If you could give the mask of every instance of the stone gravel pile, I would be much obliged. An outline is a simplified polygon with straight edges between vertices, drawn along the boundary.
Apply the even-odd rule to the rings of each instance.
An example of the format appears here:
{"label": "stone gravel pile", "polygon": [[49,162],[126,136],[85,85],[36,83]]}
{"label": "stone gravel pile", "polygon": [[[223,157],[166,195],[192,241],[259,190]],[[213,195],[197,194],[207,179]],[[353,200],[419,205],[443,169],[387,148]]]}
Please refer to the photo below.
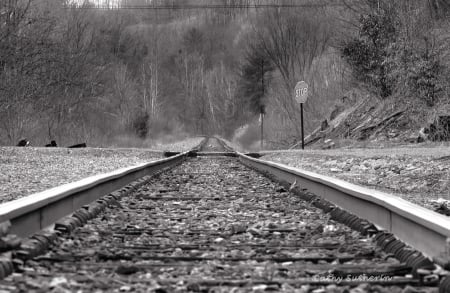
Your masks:
{"label": "stone gravel pile", "polygon": [[450,148],[397,148],[393,149],[364,149],[316,150],[277,152],[270,153],[266,152],[262,159],[280,163],[320,174],[338,178],[356,184],[390,193],[422,206],[435,210],[440,209],[444,210],[450,208]]}
{"label": "stone gravel pile", "polygon": [[87,177],[116,170],[122,168],[129,167],[163,158],[162,150],[177,151],[183,151],[191,149],[200,143],[203,138],[191,138],[183,141],[159,145],[160,150],[137,149],[138,148],[128,149],[84,148],[73,149],[61,148],[46,148],[28,147],[24,148],[12,147],[0,147],[0,203],[9,201],[64,184],[80,180]]}

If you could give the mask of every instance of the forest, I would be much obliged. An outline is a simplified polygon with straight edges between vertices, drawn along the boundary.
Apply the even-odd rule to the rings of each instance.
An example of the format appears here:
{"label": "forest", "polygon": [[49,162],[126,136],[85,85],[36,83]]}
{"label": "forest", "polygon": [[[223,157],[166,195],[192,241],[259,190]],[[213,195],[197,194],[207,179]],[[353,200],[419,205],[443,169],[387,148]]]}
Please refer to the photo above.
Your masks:
{"label": "forest", "polygon": [[448,0],[227,0],[206,1],[196,0],[104,0],[86,1],[42,0],[1,0],[0,5],[0,145],[13,145],[24,136],[37,146],[56,140],[60,145],[83,141],[92,146],[148,146],[152,141],[169,136],[216,134],[231,138],[240,134],[249,144],[258,142],[260,122],[263,115],[265,141],[274,147],[286,146],[298,140],[300,133],[300,109],[292,96],[295,84],[302,79],[308,83],[310,95],[304,106],[306,132],[317,128],[336,102],[352,88],[363,87],[378,97],[417,107],[436,109],[450,105],[449,47],[450,27],[448,14],[450,6]]}

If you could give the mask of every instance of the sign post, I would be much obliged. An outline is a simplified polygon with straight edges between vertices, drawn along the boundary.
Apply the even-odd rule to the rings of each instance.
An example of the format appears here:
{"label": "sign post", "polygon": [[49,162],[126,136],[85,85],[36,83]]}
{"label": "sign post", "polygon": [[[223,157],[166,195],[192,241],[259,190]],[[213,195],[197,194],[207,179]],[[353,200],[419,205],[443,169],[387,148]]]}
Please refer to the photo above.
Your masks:
{"label": "sign post", "polygon": [[264,121],[265,109],[265,105],[261,105],[260,108],[260,127],[261,125],[260,131],[260,135],[261,139],[260,143],[261,147],[261,151],[263,149],[264,131]]}
{"label": "sign post", "polygon": [[300,104],[301,116],[301,127],[302,145],[302,149],[304,149],[304,130],[303,109],[303,103],[305,103],[307,99],[308,95],[308,86],[306,82],[302,81],[301,81],[296,84],[294,91],[294,98],[296,102]]}
{"label": "sign post", "polygon": [[264,133],[264,114],[262,113],[260,113],[260,138],[261,136],[260,144],[261,150],[263,149]]}

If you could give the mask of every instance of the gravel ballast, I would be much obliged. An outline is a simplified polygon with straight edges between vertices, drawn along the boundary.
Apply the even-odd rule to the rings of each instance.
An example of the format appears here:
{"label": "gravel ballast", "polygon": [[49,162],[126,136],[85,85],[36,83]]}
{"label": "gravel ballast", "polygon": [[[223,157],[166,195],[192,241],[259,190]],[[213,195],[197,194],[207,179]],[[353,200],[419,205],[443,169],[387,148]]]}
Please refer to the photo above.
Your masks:
{"label": "gravel ballast", "polygon": [[[19,253],[23,257],[15,262],[21,268],[0,283],[0,289],[21,292],[238,292],[381,292],[410,292],[411,268],[379,248],[377,237],[368,237],[372,228],[355,231],[337,221],[339,212],[327,214],[303,199],[252,170],[246,168],[233,158],[198,157],[148,180],[134,191],[119,197],[94,218],[74,230],[69,221],[64,221],[57,229],[61,232],[48,252],[37,257],[27,253]],[[373,278],[391,282],[382,286],[369,280],[369,276]],[[417,289],[425,293],[438,292],[433,286]]]}
{"label": "gravel ballast", "polygon": [[400,197],[417,204],[434,210],[443,204],[447,204],[450,199],[450,148],[446,147],[420,148],[404,148],[376,149],[351,149],[288,151],[266,152],[262,159],[280,163],[312,172],[337,178],[373,189],[380,190]]}
{"label": "gravel ballast", "polygon": [[64,184],[77,181],[87,177],[116,170],[121,168],[134,166],[143,163],[154,161],[163,158],[163,151],[183,151],[191,149],[200,143],[203,138],[193,138],[166,145],[159,145],[160,150],[139,149],[135,148],[131,149],[82,148],[77,149],[57,148],[27,147],[23,148],[17,147],[0,147],[0,203],[6,202]]}

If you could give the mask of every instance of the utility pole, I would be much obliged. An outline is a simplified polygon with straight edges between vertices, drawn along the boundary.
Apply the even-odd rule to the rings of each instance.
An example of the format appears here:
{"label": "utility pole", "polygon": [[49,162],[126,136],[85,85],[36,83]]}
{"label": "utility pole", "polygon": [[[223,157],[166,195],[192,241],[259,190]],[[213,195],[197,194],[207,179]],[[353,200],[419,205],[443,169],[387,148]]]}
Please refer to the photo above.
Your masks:
{"label": "utility pole", "polygon": [[[264,122],[265,108],[263,104],[261,104],[260,109],[261,127],[261,136],[260,134],[261,139],[260,146],[261,144],[261,149],[263,149],[264,131]],[[262,92],[262,97],[260,98],[264,98],[265,91],[264,76],[264,58],[261,63],[261,74]]]}
{"label": "utility pole", "polygon": [[153,85],[151,101],[151,114],[152,118],[156,113],[156,109],[158,93],[158,21],[159,23],[158,10],[156,6],[160,4],[155,2],[158,0],[152,0],[152,4],[154,12],[154,27],[153,31],[154,35],[153,44],[154,48],[153,55],[153,65],[152,67],[153,71],[152,76],[151,78],[155,80],[152,83]]}

